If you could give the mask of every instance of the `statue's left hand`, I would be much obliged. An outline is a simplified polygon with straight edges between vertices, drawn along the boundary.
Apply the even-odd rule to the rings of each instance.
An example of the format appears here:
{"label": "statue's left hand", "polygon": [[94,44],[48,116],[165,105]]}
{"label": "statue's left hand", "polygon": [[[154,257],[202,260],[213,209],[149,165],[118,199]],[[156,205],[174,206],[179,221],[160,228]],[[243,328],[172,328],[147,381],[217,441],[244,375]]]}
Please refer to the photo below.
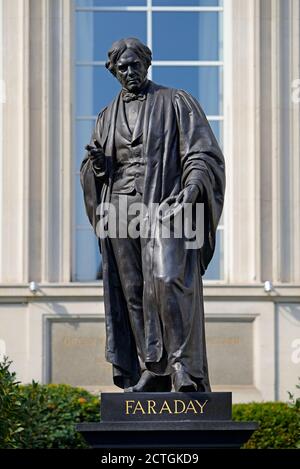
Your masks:
{"label": "statue's left hand", "polygon": [[179,205],[188,204],[193,204],[199,199],[200,191],[202,194],[198,185],[192,183],[187,186],[176,196],[172,196],[167,199],[161,204],[160,209],[160,216],[162,216],[162,219],[174,215],[177,209],[180,208]]}
{"label": "statue's left hand", "polygon": [[189,203],[194,204],[199,196],[200,190],[197,184],[191,184],[187,186],[186,186],[183,191],[179,194],[177,201],[177,203],[186,204],[184,203]]}

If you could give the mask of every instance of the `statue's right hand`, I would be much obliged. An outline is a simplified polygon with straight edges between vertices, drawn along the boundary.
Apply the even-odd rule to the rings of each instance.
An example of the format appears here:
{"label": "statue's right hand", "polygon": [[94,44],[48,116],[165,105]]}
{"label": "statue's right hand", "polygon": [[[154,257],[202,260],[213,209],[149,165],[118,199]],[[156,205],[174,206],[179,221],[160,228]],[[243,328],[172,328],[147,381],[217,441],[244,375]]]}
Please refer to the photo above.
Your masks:
{"label": "statue's right hand", "polygon": [[104,158],[104,154],[102,149],[100,145],[96,139],[94,139],[94,145],[86,145],[85,148],[88,152],[89,153],[89,157],[93,159],[96,159],[100,157]]}
{"label": "statue's right hand", "polygon": [[92,160],[96,162],[96,160],[100,163],[104,161],[105,157],[105,156],[101,147],[100,146],[100,145],[96,139],[94,139],[94,146],[89,144],[90,145],[86,145],[85,148],[88,152],[89,156]]}

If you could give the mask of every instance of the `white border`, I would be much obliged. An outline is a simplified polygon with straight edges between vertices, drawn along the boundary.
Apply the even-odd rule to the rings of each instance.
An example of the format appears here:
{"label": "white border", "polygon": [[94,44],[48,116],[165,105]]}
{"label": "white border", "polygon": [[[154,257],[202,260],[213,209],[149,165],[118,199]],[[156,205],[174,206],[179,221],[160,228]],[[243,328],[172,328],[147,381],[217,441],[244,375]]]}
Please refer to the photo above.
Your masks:
{"label": "white border", "polygon": [[[3,31],[2,27],[3,15],[3,2],[0,2],[0,181],[4,180],[3,179],[3,170],[2,166],[3,158],[3,109],[5,94],[5,84],[3,74],[3,56],[4,52],[3,45]],[[0,230],[0,279],[2,276],[2,234],[2,230]],[[3,197],[2,190],[1,186],[0,193],[0,226],[3,227],[2,210]]]}

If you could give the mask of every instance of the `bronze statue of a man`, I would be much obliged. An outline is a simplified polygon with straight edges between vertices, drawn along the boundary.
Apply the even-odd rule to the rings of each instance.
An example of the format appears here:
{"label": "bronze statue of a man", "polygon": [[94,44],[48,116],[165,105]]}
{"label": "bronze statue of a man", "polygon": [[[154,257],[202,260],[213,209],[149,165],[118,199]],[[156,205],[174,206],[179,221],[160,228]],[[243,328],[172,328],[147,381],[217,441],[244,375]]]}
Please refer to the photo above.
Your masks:
{"label": "bronze statue of a man", "polygon": [[[160,86],[146,78],[152,57],[150,49],[135,38],[125,38],[114,43],[108,53],[107,69],[120,81],[122,91],[98,116],[93,134],[81,167],[81,180],[88,217],[95,230],[105,211],[103,207],[109,202],[117,214],[117,230],[114,236],[101,236],[99,244],[102,255],[106,327],[106,358],[113,365],[113,383],[127,391],[171,391],[172,383],[175,391],[210,391],[206,353],[204,322],[202,277],[213,255],[217,225],[222,212],[225,186],[224,158],[203,111],[197,101],[185,91]],[[184,237],[163,239],[156,230],[159,223],[159,209],[168,202],[179,210],[187,204],[204,203],[203,244],[196,249],[187,249]],[[121,236],[119,229],[123,211],[119,211],[121,198],[126,200],[127,211],[137,203],[142,203],[146,208],[139,220],[138,229],[146,236]],[[127,224],[132,220],[128,214]]]}

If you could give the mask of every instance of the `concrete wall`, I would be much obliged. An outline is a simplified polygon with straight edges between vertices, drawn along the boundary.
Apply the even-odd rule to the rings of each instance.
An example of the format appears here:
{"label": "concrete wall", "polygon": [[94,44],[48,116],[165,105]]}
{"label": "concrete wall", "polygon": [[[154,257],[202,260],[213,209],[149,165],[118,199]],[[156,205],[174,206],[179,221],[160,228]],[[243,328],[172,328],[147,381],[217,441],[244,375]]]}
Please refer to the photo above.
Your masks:
{"label": "concrete wall", "polygon": [[[210,375],[214,391],[227,390],[233,391],[234,402],[257,400],[287,400],[287,391],[294,391],[298,379],[300,366],[300,305],[295,296],[298,292],[293,288],[276,287],[274,293],[266,294],[261,287],[252,287],[252,291],[243,286],[234,287],[205,287],[206,332]],[[14,368],[22,382],[29,382],[34,379],[40,382],[61,382],[82,386],[92,390],[119,390],[112,385],[112,375],[111,366],[105,360],[105,331],[103,293],[101,285],[88,286],[83,284],[75,286],[71,284],[63,286],[41,285],[37,294],[29,293],[28,288],[22,287],[6,288],[6,293],[2,288],[2,301],[0,305],[1,328],[0,333],[0,349],[12,359]]]}

